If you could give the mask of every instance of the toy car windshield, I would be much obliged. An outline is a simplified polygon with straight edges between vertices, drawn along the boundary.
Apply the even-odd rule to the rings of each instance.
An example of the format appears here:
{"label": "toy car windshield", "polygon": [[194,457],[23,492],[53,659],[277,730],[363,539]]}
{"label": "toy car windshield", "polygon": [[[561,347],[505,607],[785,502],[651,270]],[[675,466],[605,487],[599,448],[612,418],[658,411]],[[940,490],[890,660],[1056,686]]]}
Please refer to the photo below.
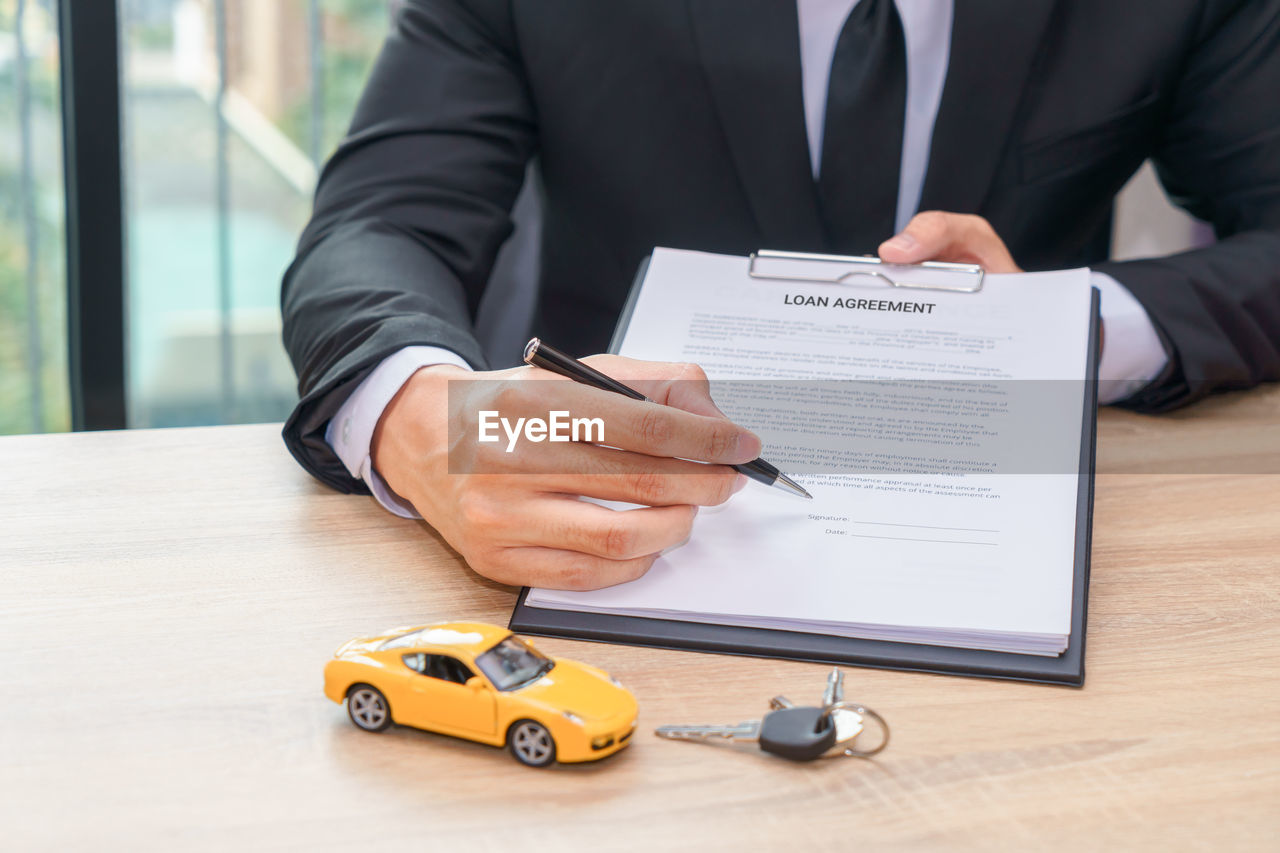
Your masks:
{"label": "toy car windshield", "polygon": [[510,636],[476,658],[475,662],[492,684],[500,691],[512,691],[533,682],[552,670],[555,665],[553,661],[530,648],[517,637]]}

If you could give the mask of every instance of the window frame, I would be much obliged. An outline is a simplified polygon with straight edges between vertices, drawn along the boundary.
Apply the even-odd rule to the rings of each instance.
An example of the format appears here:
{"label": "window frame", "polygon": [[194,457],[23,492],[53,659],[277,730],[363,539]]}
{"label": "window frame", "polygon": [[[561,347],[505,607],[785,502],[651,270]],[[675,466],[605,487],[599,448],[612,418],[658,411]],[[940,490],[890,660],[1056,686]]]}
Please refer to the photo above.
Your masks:
{"label": "window frame", "polygon": [[125,220],[121,139],[119,14],[117,0],[58,0],[60,94],[62,118],[65,206],[68,374],[72,430],[126,429]]}

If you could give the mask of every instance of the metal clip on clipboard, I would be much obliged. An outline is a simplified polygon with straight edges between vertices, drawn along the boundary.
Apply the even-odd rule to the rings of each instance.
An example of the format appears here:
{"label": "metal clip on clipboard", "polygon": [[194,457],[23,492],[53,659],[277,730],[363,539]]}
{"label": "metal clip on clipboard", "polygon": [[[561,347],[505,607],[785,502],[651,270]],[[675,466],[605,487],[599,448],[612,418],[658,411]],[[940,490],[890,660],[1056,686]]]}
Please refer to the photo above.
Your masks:
{"label": "metal clip on clipboard", "polygon": [[[753,279],[815,283],[846,284],[859,277],[876,279],[889,287],[967,293],[976,293],[982,290],[985,272],[979,265],[938,262],[926,262],[914,265],[889,264],[873,256],[847,256],[768,250],[760,250],[749,255],[748,275]],[[835,276],[818,276],[787,274],[770,274],[759,269],[758,263],[771,260],[854,265],[864,268],[849,270]],[[933,281],[915,281],[891,278],[884,270],[917,270],[926,274]],[[966,280],[951,283],[939,280],[939,274],[961,276]]]}

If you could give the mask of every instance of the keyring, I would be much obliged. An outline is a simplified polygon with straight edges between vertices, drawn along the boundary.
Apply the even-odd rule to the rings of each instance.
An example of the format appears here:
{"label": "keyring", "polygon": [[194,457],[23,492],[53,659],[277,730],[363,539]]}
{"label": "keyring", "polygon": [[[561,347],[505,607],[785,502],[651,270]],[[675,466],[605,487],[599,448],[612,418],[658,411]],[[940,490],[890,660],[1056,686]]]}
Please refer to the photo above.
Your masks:
{"label": "keyring", "polygon": [[[831,715],[838,710],[849,710],[864,717],[870,717],[878,723],[883,732],[883,739],[874,749],[866,750],[859,750],[852,747],[847,747],[841,751],[822,757],[870,757],[882,751],[888,744],[890,737],[890,730],[886,721],[876,712],[857,703],[839,701],[825,707],[819,719],[819,726],[824,721],[830,721],[834,725]],[[856,744],[857,737],[853,740]]]}

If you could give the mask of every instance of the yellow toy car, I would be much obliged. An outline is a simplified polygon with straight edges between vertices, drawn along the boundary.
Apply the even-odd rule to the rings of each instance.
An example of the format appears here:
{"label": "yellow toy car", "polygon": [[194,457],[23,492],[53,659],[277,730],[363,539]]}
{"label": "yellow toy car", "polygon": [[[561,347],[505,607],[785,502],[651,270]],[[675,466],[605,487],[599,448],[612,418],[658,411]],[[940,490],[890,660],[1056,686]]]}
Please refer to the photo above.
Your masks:
{"label": "yellow toy car", "polygon": [[325,695],[338,704],[346,700],[349,717],[358,728],[372,732],[382,731],[393,722],[497,746],[506,745],[519,762],[535,767],[600,759],[627,747],[635,727],[638,706],[632,694],[607,672],[572,660],[548,658],[505,628],[485,624],[460,622],[399,629],[374,637],[354,639],[342,646],[324,668]]}

